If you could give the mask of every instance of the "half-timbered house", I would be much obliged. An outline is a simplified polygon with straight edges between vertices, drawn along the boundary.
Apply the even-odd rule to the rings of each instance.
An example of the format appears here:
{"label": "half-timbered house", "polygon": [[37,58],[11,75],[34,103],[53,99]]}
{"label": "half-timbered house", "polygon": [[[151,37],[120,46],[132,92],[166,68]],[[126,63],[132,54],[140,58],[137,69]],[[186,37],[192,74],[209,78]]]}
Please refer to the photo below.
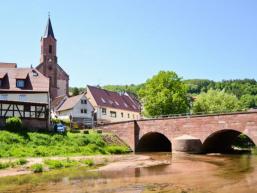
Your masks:
{"label": "half-timbered house", "polygon": [[4,126],[6,118],[16,116],[21,118],[24,126],[25,127],[36,129],[41,128],[48,128],[49,124],[49,85],[49,79],[42,74],[37,70],[33,68],[18,68],[13,65],[9,65],[5,63],[2,66],[0,62],[0,126]]}

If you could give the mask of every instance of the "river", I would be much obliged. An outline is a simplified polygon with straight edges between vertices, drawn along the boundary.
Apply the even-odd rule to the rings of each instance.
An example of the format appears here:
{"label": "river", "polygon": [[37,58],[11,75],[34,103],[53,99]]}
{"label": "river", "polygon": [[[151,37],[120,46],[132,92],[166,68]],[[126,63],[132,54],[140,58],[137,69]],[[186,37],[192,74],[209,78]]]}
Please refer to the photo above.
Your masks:
{"label": "river", "polygon": [[[167,153],[156,153],[154,154],[126,155],[117,162],[101,167],[93,171],[88,171],[84,168],[72,168],[52,171],[41,174],[33,174],[18,176],[13,176],[0,178],[0,192],[9,193],[23,192],[26,193],[34,192],[39,193],[128,193],[216,193],[257,193],[257,156],[249,155],[196,155],[175,153],[171,154]],[[151,162],[156,164],[150,165]]]}

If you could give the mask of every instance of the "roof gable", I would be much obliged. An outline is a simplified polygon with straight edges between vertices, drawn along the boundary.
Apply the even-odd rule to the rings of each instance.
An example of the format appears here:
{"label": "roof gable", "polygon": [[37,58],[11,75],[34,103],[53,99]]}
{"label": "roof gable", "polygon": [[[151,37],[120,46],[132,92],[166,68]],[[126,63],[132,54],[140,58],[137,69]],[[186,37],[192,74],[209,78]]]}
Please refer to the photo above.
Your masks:
{"label": "roof gable", "polygon": [[79,94],[81,95],[74,96],[66,99],[63,103],[58,109],[57,111],[61,111],[68,110],[74,108],[77,103],[81,101],[79,100],[85,95],[83,94]]}

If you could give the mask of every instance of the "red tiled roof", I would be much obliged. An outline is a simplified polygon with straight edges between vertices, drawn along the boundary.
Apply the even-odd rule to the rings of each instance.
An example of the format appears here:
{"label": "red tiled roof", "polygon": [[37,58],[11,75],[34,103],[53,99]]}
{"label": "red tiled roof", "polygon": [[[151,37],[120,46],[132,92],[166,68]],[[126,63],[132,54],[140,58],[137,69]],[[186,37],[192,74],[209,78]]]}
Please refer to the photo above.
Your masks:
{"label": "red tiled roof", "polygon": [[69,98],[59,107],[57,111],[62,111],[72,109],[80,100],[84,94],[79,94],[81,95],[74,96]]}
{"label": "red tiled roof", "polygon": [[[17,92],[17,91],[28,92],[32,92],[30,91],[37,92],[49,92],[49,79],[35,69],[31,68],[0,68],[0,74],[6,74],[2,76],[3,84],[1,88],[0,86],[0,91]],[[26,86],[23,88],[17,88],[16,85],[16,80],[19,79],[26,79]]]}
{"label": "red tiled roof", "polygon": [[17,66],[17,64],[15,63],[8,63],[0,62],[0,68],[16,68]]}
{"label": "red tiled roof", "polygon": [[88,84],[87,89],[88,90],[89,90],[98,106],[104,107],[108,107],[112,108],[121,109],[129,111],[140,112],[140,104],[132,97],[127,94],[110,91],[96,87],[90,86]]}
{"label": "red tiled roof", "polygon": [[13,74],[15,79],[26,79],[29,73],[28,73],[27,69],[20,69],[15,71],[17,72]]}
{"label": "red tiled roof", "polygon": [[65,100],[67,97],[66,95],[61,95],[63,96],[59,96],[54,99],[51,103],[51,109],[55,109],[59,107],[61,104],[62,106],[62,104]]}

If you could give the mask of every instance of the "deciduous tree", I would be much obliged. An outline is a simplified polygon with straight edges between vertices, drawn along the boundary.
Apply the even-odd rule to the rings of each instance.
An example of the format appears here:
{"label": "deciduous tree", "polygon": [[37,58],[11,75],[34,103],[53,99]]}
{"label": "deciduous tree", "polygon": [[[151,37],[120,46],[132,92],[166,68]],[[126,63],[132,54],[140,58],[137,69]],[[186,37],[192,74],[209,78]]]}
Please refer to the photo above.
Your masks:
{"label": "deciduous tree", "polygon": [[193,111],[194,113],[201,112],[207,113],[216,112],[232,112],[237,111],[241,109],[241,106],[239,101],[235,95],[231,94],[229,94],[223,91],[214,90],[210,89],[207,93],[202,93],[199,95],[197,97],[194,103],[193,104]]}
{"label": "deciduous tree", "polygon": [[189,101],[187,95],[187,90],[185,85],[178,76],[175,72],[169,71],[160,71],[158,74],[147,80],[143,88],[139,91],[144,107],[144,111],[146,115],[155,116],[182,113],[186,113],[189,109]]}

